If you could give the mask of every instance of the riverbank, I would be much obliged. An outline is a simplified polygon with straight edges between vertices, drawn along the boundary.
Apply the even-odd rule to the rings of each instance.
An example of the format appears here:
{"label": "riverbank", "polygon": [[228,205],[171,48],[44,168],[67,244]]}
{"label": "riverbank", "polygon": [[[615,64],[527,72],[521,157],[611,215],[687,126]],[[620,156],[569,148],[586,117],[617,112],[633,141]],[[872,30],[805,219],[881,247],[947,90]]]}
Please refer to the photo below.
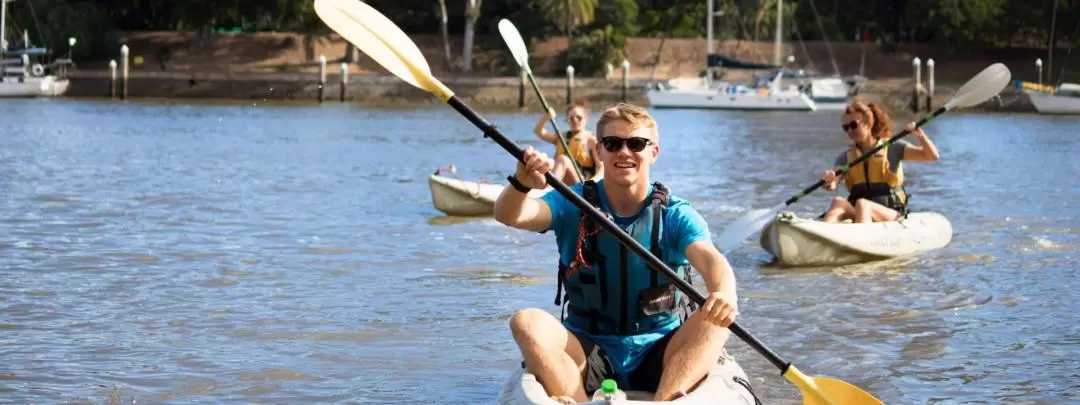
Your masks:
{"label": "riverbank", "polygon": [[[337,101],[341,99],[340,64],[346,60],[346,42],[334,34],[311,39],[295,33],[226,33],[199,36],[191,32],[127,32],[120,38],[129,49],[131,58],[128,97],[244,99],[261,100],[318,100],[319,55],[326,57],[326,85],[322,89],[325,101]],[[781,53],[796,56],[796,62],[786,67],[864,75],[870,79],[861,95],[868,99],[882,102],[894,109],[909,109],[914,84],[912,58],[936,61],[934,104],[943,104],[957,87],[991,63],[1003,62],[1012,70],[1013,79],[1035,80],[1034,58],[1046,55],[1037,49],[959,49],[921,44],[904,44],[887,51],[866,42],[808,42],[783,44]],[[476,37],[471,73],[461,72],[461,37],[450,37],[451,57],[446,56],[442,38],[436,35],[410,35],[431,66],[431,71],[468,103],[495,107],[518,108],[522,95],[517,70],[499,37]],[[626,98],[633,103],[647,104],[643,87],[652,79],[699,76],[705,67],[704,39],[667,39],[658,58],[659,38],[627,38],[625,49],[629,68]],[[349,79],[345,89],[345,101],[370,105],[406,106],[439,103],[436,98],[391,76],[367,56],[359,53],[354,62],[347,64]],[[568,46],[567,38],[554,37],[530,43],[530,65],[549,103],[557,107],[566,104],[566,67],[558,65],[559,56]],[[623,99],[621,72],[617,67],[614,72],[590,74],[577,73],[572,97],[603,106]],[[109,73],[107,60],[80,61],[68,95],[75,97],[109,96]],[[751,62],[771,62],[772,42],[716,41],[717,52]],[[1026,96],[1009,88],[1001,98],[978,107],[986,111],[1033,111]],[[527,83],[524,90],[525,109],[538,108],[539,102]],[[726,80],[740,82],[749,80],[753,71],[728,71]],[[922,66],[924,86],[930,74],[926,66]]]}
{"label": "riverbank", "polygon": [[[319,101],[320,97],[319,75],[315,73],[137,72],[129,74],[127,98],[170,98]],[[390,75],[350,75],[342,93],[341,74],[328,72],[321,94],[323,102],[346,102],[372,106],[420,106],[442,103],[439,99]],[[439,77],[465,103],[494,108],[519,108],[523,98],[525,110],[541,109],[541,104],[528,82],[523,87],[518,77]],[[864,99],[883,103],[892,111],[910,110],[913,80],[893,79],[870,81],[859,95]],[[571,97],[593,105],[610,105],[623,99],[622,81],[618,79],[590,78],[576,78]],[[110,71],[77,71],[71,75],[71,85],[66,97],[110,97]],[[1027,95],[1010,87],[1001,92],[1001,98],[988,101],[972,109],[989,112],[1034,112]],[[556,107],[565,105],[567,94],[566,78],[536,77],[537,82],[549,104]],[[625,93],[626,101],[648,106],[645,94],[646,78],[629,79]],[[961,83],[951,84],[936,84],[932,107],[936,108],[947,102]],[[117,98],[123,97],[122,83],[118,80],[114,88]]]}

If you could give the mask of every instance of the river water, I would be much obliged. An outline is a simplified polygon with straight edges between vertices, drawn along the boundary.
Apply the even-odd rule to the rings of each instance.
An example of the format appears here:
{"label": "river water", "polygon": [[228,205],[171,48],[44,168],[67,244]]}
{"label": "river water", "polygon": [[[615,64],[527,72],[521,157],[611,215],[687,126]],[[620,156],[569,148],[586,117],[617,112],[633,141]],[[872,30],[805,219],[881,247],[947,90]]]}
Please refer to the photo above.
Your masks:
{"label": "river water", "polygon": [[[490,403],[519,360],[505,322],[516,309],[534,305],[554,312],[554,237],[506,228],[491,219],[448,219],[432,207],[426,177],[436,168],[453,162],[463,178],[499,181],[513,170],[512,158],[449,108],[374,109],[334,104],[204,104],[75,100],[13,100],[0,102],[0,403],[21,403]],[[1076,303],[1080,262],[1080,139],[1078,118],[949,113],[926,126],[941,152],[940,162],[905,164],[915,209],[944,213],[956,232],[948,247],[911,258],[844,267],[794,270],[772,267],[753,236],[729,256],[738,277],[741,325],[805,372],[840,378],[868,390],[889,404],[958,403],[1058,403],[1080,400],[1080,311]],[[815,181],[845,144],[838,113],[749,113],[669,110],[655,112],[662,132],[662,153],[652,175],[701,210],[716,235],[748,209],[773,206]],[[734,336],[728,345],[767,404],[796,404],[799,393],[767,362]],[[480,111],[517,142],[551,150],[530,133],[538,115]],[[820,190],[790,208],[805,216],[821,213],[834,193]]]}

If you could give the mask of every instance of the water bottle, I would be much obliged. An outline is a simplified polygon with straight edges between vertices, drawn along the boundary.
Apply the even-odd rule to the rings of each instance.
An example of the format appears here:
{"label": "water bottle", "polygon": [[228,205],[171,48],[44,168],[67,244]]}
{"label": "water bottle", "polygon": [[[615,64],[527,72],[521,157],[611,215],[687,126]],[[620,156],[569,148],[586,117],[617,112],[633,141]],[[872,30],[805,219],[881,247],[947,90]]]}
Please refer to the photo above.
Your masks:
{"label": "water bottle", "polygon": [[605,379],[602,383],[600,389],[595,391],[592,397],[592,401],[601,400],[626,400],[626,394],[617,388],[617,382],[611,379]]}

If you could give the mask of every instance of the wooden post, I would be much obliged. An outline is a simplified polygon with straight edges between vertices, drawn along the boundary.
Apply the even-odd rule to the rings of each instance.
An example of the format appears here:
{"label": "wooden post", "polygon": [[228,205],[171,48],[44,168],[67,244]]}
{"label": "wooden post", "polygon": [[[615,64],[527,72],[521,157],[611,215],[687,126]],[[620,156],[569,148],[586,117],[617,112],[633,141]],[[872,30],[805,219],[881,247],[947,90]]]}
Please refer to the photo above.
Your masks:
{"label": "wooden post", "polygon": [[573,66],[567,66],[566,71],[567,76],[566,93],[566,105],[569,106],[573,101],[574,74],[575,70]]}
{"label": "wooden post", "polygon": [[525,109],[525,83],[527,79],[527,76],[523,68],[522,70],[521,68],[519,78],[519,94],[518,103],[519,109]]}
{"label": "wooden post", "polygon": [[325,86],[326,80],[326,59],[324,55],[320,55],[319,60],[319,71],[318,94],[318,100],[320,103],[324,101]]}
{"label": "wooden post", "polygon": [[346,101],[347,93],[348,80],[349,69],[348,64],[343,62],[340,66],[340,102],[344,103]]}
{"label": "wooden post", "polygon": [[927,61],[927,77],[928,83],[927,89],[925,111],[931,111],[933,103],[933,97],[935,85],[934,83],[935,81],[934,69],[935,63],[933,59],[929,58]]}
{"label": "wooden post", "polygon": [[126,99],[128,94],[129,80],[129,49],[126,44],[121,46],[121,72],[122,88],[121,99]]}
{"label": "wooden post", "polygon": [[109,95],[110,99],[115,99],[116,97],[117,68],[117,64],[115,59],[109,61],[110,72],[109,89]]}
{"label": "wooden post", "polygon": [[1041,86],[1043,82],[1042,77],[1042,67],[1043,63],[1041,59],[1042,58],[1037,58],[1035,62],[1036,67],[1037,71],[1038,83]]}
{"label": "wooden post", "polygon": [[630,66],[628,60],[624,59],[621,64],[622,72],[622,82],[621,101],[626,103],[627,99],[627,93],[629,84],[628,81],[628,73]]}
{"label": "wooden post", "polygon": [[912,63],[914,71],[914,85],[913,90],[912,103],[911,107],[913,112],[918,112],[920,107],[920,98],[921,76],[921,62],[918,57],[914,57]]}

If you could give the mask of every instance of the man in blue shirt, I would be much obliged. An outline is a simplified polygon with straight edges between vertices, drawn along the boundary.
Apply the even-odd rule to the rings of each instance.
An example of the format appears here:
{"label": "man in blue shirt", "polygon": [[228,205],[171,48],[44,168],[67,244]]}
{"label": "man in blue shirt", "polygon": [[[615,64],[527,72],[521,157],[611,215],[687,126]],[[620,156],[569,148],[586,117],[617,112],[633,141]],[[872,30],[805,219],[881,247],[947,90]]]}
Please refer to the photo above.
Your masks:
{"label": "man in blue shirt", "polygon": [[704,218],[684,200],[669,194],[661,183],[650,183],[649,168],[660,152],[657,124],[644,108],[622,103],[605,111],[597,123],[596,163],[604,168],[602,181],[575,184],[573,189],[689,282],[691,265],[701,274],[708,290],[706,302],[698,311],[673,284],[606,232],[556,190],[538,199],[527,198],[527,191],[547,187],[545,173],[553,168],[553,159],[528,147],[508,186],[495,202],[495,219],[508,226],[542,233],[554,230],[560,254],[556,305],[565,304],[562,322],[541,308],[519,310],[510,320],[510,328],[524,360],[551,397],[565,401],[585,402],[603,379],[615,378],[621,388],[655,392],[655,400],[671,400],[684,394],[705,377],[723,353],[737,310],[735,275],[723,255],[714,247]]}

